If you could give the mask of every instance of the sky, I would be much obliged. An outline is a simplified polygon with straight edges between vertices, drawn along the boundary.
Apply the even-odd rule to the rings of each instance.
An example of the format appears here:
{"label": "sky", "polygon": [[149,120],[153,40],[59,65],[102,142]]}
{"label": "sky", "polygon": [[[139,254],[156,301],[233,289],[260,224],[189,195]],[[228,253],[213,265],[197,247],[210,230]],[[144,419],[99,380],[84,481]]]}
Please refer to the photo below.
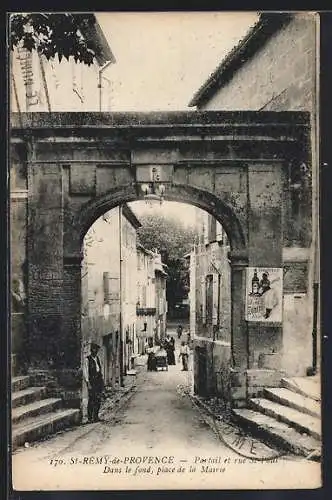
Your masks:
{"label": "sky", "polygon": [[130,13],[107,12],[95,14],[102,28],[117,62],[105,71],[105,75],[112,81],[112,107],[114,111],[185,110],[194,93],[206,80],[225,56],[257,20],[257,14],[253,12],[200,12]]}
{"label": "sky", "polygon": [[180,219],[183,224],[187,226],[196,226],[198,212],[203,212],[196,207],[184,203],[165,201],[161,204],[158,202],[153,203],[152,205],[148,204],[143,201],[136,201],[129,204],[130,208],[134,211],[138,218],[145,215],[160,215],[179,220]]}
{"label": "sky", "polygon": [[[128,111],[185,110],[194,94],[219,64],[225,56],[247,32],[257,20],[257,14],[253,12],[208,12],[122,13],[107,12],[95,14],[116,59],[116,63],[104,71],[111,82],[112,88],[112,97],[111,101],[112,111]],[[187,225],[195,225],[198,208],[175,202],[164,202],[161,206],[157,203],[150,206],[141,201],[129,204],[138,217],[146,213],[155,213],[179,218]]]}

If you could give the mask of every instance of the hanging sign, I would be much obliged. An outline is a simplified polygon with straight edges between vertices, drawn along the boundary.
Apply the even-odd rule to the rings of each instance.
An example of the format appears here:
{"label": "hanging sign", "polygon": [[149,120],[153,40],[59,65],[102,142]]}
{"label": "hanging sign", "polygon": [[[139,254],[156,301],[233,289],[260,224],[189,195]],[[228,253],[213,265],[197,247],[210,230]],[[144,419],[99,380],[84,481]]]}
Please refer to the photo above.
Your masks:
{"label": "hanging sign", "polygon": [[245,317],[247,321],[270,323],[278,323],[282,322],[282,308],[283,286],[282,287],[283,272],[283,268],[277,268],[247,267],[246,286],[246,312]]}

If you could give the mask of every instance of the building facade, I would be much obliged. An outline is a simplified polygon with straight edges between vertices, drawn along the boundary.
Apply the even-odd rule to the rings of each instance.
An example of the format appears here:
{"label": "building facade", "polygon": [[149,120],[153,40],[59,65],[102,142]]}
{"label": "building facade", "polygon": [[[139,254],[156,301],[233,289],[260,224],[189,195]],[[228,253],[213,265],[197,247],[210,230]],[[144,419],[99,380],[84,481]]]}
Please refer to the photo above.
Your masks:
{"label": "building facade", "polygon": [[84,239],[84,257],[82,267],[82,311],[83,359],[88,354],[91,341],[98,343],[101,347],[100,355],[103,367],[105,384],[114,387],[122,382],[122,378],[131,367],[131,357],[138,352],[136,333],[137,263],[136,246],[136,231],[139,226],[139,222],[128,206],[124,205],[111,210],[92,225]]}
{"label": "building facade", "polygon": [[76,61],[72,55],[68,60],[63,57],[60,63],[57,56],[48,60],[45,56],[38,54],[35,49],[31,52],[21,46],[16,47],[11,55],[10,63],[11,79],[11,110],[15,112],[88,111],[109,111],[111,104],[111,82],[103,72],[109,65],[115,63],[115,59],[101,28],[93,14],[87,14],[86,23],[81,26],[80,33],[83,38],[91,43],[98,55],[90,66]]}
{"label": "building facade", "polygon": [[167,310],[166,289],[167,281],[167,277],[166,266],[162,262],[160,254],[156,253],[154,254],[155,280],[155,288],[156,320],[155,340],[161,341],[165,338],[166,332]]}
{"label": "building facade", "polygon": [[[99,218],[91,227],[84,238],[84,256],[82,264],[82,313],[83,359],[88,355],[91,341],[98,343],[101,347],[100,354],[104,372],[105,383],[114,387],[120,382],[121,370],[120,345],[121,341],[120,320],[120,249],[118,232],[119,222],[119,214],[117,209],[110,211],[105,217]],[[114,230],[114,236],[111,235]]]}
{"label": "building facade", "polygon": [[[64,59],[60,62],[56,58],[49,60],[39,56],[35,50],[31,53],[23,49],[16,49],[11,53],[10,62],[11,89],[10,98],[10,107],[12,111],[22,112],[53,111],[98,111],[100,107],[100,95],[102,99],[102,109],[109,109],[110,91],[101,68],[109,62],[115,63],[115,58],[94,15],[88,15],[89,21],[81,33],[98,49],[99,56],[90,67],[80,63],[75,63],[72,57],[69,61]],[[11,324],[13,361],[19,371],[26,369],[28,363],[25,357],[25,347],[27,340],[27,326],[25,310],[25,298],[27,287],[27,255],[28,191],[31,186],[31,178],[29,183],[26,167],[22,168],[18,166],[26,154],[23,145],[10,151],[10,230],[12,295],[11,306]],[[102,88],[97,87],[101,84]]]}
{"label": "building facade", "polygon": [[137,335],[139,343],[139,352],[143,354],[146,345],[161,341],[165,337],[166,331],[167,309],[166,291],[167,277],[166,266],[162,263],[160,254],[154,251],[147,250],[140,243],[137,247],[138,262],[137,309]]}
{"label": "building facade", "polygon": [[121,238],[120,245],[121,291],[120,297],[121,313],[121,327],[123,332],[124,344],[123,360],[125,369],[124,370],[124,375],[133,367],[133,359],[138,353],[138,340],[136,332],[136,315],[137,293],[137,230],[141,225],[135,215],[127,205],[123,205],[123,207],[119,209],[122,215],[120,219],[121,226],[120,231]]}
{"label": "building facade", "polygon": [[221,394],[224,396],[228,390],[228,385],[231,348],[231,304],[230,267],[228,259],[228,253],[230,248],[227,236],[221,225],[208,213],[200,211],[197,226],[199,234],[199,242],[192,250],[188,256],[190,273],[190,331],[191,337],[194,341],[194,391],[201,395]]}
{"label": "building facade", "polygon": [[138,350],[140,354],[144,354],[146,344],[154,344],[156,321],[156,303],[155,276],[154,253],[144,248],[141,244],[137,244],[137,302],[136,306],[137,321],[136,326],[138,342]]}
{"label": "building facade", "polygon": [[[251,28],[247,35],[226,57],[211,76],[196,93],[189,105],[201,110],[212,110],[301,111],[309,112],[311,125],[311,162],[288,162],[288,173],[283,186],[283,253],[282,257],[283,283],[282,338],[278,340],[272,324],[269,338],[260,338],[249,333],[248,345],[250,368],[265,368],[278,367],[291,376],[303,376],[314,373],[319,369],[319,356],[315,355],[319,345],[315,335],[319,326],[316,321],[319,280],[319,206],[318,202],[319,188],[319,162],[317,146],[318,92],[318,49],[317,38],[319,29],[317,16],[311,13],[273,14],[260,14],[258,22]],[[266,175],[270,175],[266,166]]]}

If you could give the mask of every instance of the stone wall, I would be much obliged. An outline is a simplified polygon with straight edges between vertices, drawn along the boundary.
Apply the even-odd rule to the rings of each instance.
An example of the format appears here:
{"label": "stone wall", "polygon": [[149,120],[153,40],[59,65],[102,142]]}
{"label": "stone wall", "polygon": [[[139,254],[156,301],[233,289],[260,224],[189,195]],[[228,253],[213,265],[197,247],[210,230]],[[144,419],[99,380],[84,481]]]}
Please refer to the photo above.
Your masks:
{"label": "stone wall", "polygon": [[11,260],[10,265],[11,287],[10,299],[11,301],[11,353],[18,355],[17,361],[20,368],[24,370],[25,362],[24,357],[24,343],[26,339],[26,309],[27,275],[26,261],[27,253],[26,231],[27,219],[27,181],[26,158],[26,148],[22,145],[17,145],[11,149],[10,192],[10,246]]}
{"label": "stone wall", "polygon": [[231,402],[230,372],[231,360],[231,347],[230,343],[221,341],[214,341],[211,339],[195,338],[193,343],[194,355],[194,389],[195,393],[201,396],[216,396],[222,399],[227,403]]}

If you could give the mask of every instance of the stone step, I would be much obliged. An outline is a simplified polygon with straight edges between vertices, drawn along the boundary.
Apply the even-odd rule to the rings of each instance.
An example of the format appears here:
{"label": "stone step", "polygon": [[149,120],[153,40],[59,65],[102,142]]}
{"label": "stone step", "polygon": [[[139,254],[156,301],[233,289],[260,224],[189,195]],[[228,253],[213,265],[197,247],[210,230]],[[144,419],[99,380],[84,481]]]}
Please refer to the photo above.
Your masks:
{"label": "stone step", "polygon": [[46,394],[46,387],[30,387],[20,391],[12,392],[12,408],[16,408],[22,405],[26,405],[38,400],[42,399]]}
{"label": "stone step", "polygon": [[60,409],[62,404],[62,400],[55,398],[47,398],[49,399],[38,400],[26,405],[17,407],[12,409],[12,424],[15,425],[21,422],[26,419],[33,417],[37,417],[40,415]]}
{"label": "stone step", "polygon": [[321,401],[320,389],[320,385],[315,378],[307,377],[295,377],[293,378],[281,378],[281,386],[304,396],[309,397],[315,401]]}
{"label": "stone step", "polygon": [[311,398],[302,395],[285,388],[271,388],[269,389],[264,389],[264,396],[269,399],[275,402],[292,408],[306,414],[317,418],[321,418],[321,412],[320,403],[319,403]]}
{"label": "stone step", "polygon": [[284,406],[267,399],[261,398],[254,398],[249,400],[249,404],[251,408],[266,415],[291,426],[300,433],[305,433],[319,440],[321,436],[321,427],[319,419],[302,413],[292,408]]}
{"label": "stone step", "polygon": [[76,425],[80,422],[80,410],[76,409],[66,409],[64,410],[60,410],[37,417],[33,417],[26,420],[15,427],[12,432],[12,449],[14,450],[26,443],[40,440],[68,427]]}
{"label": "stone step", "polygon": [[302,456],[310,458],[319,459],[321,455],[321,442],[310,436],[300,433],[290,426],[264,414],[248,409],[233,409],[234,418],[241,426],[245,428],[255,436],[273,446],[277,446],[286,451]]}
{"label": "stone step", "polygon": [[23,390],[29,387],[30,383],[30,377],[28,376],[13,376],[11,382],[12,388],[12,392],[15,392]]}

